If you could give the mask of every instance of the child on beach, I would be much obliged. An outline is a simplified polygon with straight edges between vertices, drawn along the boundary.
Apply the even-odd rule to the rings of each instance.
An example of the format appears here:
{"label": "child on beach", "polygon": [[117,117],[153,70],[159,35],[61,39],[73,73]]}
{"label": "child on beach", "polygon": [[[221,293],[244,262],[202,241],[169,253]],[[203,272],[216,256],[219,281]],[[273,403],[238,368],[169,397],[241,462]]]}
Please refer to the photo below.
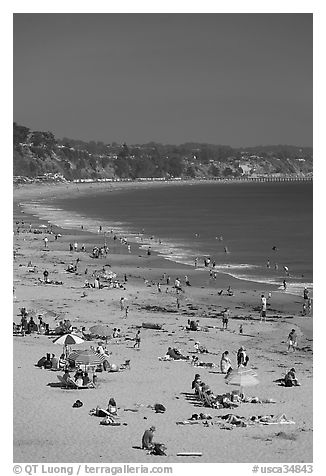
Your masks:
{"label": "child on beach", "polygon": [[288,341],[288,348],[287,352],[289,352],[291,348],[294,353],[297,347],[297,336],[295,330],[296,329],[292,329],[290,333],[289,332]]}
{"label": "child on beach", "polygon": [[266,322],[266,316],[267,304],[267,300],[263,293],[261,296],[261,310],[260,317],[261,317],[260,321],[261,323],[264,318],[264,322]]}
{"label": "child on beach", "polygon": [[136,346],[139,350],[140,346],[141,338],[140,334],[140,330],[138,330],[136,335],[135,338],[135,343],[133,347],[135,348]]}

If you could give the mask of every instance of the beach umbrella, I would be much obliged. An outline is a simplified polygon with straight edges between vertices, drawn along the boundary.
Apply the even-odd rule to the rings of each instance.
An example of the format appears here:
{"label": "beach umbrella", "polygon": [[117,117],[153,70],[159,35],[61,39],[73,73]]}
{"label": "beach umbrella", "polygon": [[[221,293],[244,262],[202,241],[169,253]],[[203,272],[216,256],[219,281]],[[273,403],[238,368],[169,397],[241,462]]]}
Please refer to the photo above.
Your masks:
{"label": "beach umbrella", "polygon": [[242,388],[245,387],[253,386],[258,385],[259,381],[256,377],[256,373],[251,370],[239,370],[238,368],[238,370],[230,372],[230,374],[225,378],[225,382],[230,385],[232,385],[240,387],[240,390],[242,394]]}
{"label": "beach umbrella", "polygon": [[89,328],[89,329],[91,333],[92,334],[103,337],[109,337],[112,333],[111,329],[108,326],[104,325],[95,325]]}
{"label": "beach umbrella", "polygon": [[78,336],[74,334],[65,334],[53,340],[53,343],[66,346],[69,345],[76,345],[80,344],[84,342],[84,340]]}
{"label": "beach umbrella", "polygon": [[74,334],[64,334],[53,340],[53,344],[63,345],[63,352],[66,356],[67,352],[67,346],[72,345],[76,345],[80,344],[84,342],[84,340],[78,336]]}
{"label": "beach umbrella", "polygon": [[68,359],[69,360],[75,363],[75,365],[83,365],[86,367],[87,365],[91,365],[96,366],[104,363],[107,359],[107,357],[92,350],[93,349],[87,349],[89,350],[73,351],[73,352],[69,354]]}

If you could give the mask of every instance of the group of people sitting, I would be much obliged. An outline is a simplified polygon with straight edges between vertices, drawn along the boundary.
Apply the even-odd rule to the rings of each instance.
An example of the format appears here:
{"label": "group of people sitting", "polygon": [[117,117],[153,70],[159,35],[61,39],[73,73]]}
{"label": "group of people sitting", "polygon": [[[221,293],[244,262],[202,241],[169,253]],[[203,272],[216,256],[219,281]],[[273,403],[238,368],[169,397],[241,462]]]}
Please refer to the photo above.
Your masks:
{"label": "group of people sitting", "polygon": [[188,319],[188,323],[187,324],[186,329],[192,331],[196,331],[200,330],[199,321],[200,320],[192,320]]}
{"label": "group of people sitting", "polygon": [[41,368],[55,370],[61,370],[65,369],[67,364],[66,363],[65,355],[61,354],[60,358],[58,358],[53,354],[47,353],[46,356],[41,357],[37,363],[36,366]]}
{"label": "group of people sitting", "polygon": [[21,315],[21,319],[20,324],[13,323],[13,333],[19,333],[23,335],[32,333],[37,332],[41,334],[49,335],[50,332],[49,325],[44,322],[42,317],[40,314],[39,318],[39,324],[35,323],[33,316],[30,316],[28,321],[28,314],[27,309],[23,307],[20,311]]}
{"label": "group of people sitting", "polygon": [[64,319],[64,320],[59,322],[59,324],[55,329],[55,331],[54,331],[56,335],[63,335],[72,332],[73,328],[70,320],[68,319]]}
{"label": "group of people sitting", "polygon": [[215,408],[219,409],[224,408],[234,408],[238,407],[242,403],[275,403],[274,399],[261,399],[257,397],[250,397],[246,395],[239,391],[234,391],[227,393],[215,395],[212,391],[209,386],[202,381],[200,375],[196,374],[192,383],[192,387],[198,399],[207,407]]}
{"label": "group of people sitting", "polygon": [[[96,374],[94,373],[92,381],[90,378],[87,371],[84,371],[78,368],[73,377],[73,380],[75,383],[77,387],[87,387],[92,388],[96,386],[97,380]],[[64,373],[63,380],[65,380],[68,384],[68,379],[72,379],[71,378],[68,368]]]}

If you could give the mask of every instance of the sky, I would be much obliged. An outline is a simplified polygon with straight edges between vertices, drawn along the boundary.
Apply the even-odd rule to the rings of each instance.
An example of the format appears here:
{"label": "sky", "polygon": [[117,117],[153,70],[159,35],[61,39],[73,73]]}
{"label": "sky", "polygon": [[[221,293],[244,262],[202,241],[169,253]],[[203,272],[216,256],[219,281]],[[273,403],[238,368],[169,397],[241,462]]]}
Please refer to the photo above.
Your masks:
{"label": "sky", "polygon": [[258,14],[243,13],[227,14],[218,13],[196,14],[92,14],[18,13],[13,15],[13,120],[34,130],[50,130],[56,137],[133,144],[152,141],[173,144],[188,142],[201,142],[230,145],[234,147],[279,144],[313,146],[313,15],[296,13]]}

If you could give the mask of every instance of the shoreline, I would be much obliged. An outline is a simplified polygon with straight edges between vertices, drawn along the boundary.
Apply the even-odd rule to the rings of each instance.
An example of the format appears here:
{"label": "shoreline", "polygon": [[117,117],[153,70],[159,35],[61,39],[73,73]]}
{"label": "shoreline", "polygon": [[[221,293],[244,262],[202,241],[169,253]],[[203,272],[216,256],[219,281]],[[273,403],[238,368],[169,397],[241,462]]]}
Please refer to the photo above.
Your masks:
{"label": "shoreline", "polygon": [[[18,205],[24,200],[41,200],[55,198],[60,194],[60,198],[76,198],[79,196],[86,196],[91,193],[101,194],[104,193],[120,193],[126,191],[145,188],[193,185],[204,184],[216,184],[221,182],[214,180],[185,180],[183,181],[145,181],[98,183],[94,182],[77,184],[72,182],[63,184],[56,183],[50,184],[29,184],[20,186],[14,188],[14,203]],[[223,275],[231,281],[239,282],[238,287],[245,282],[254,287],[260,287],[265,291],[270,291],[297,296],[301,294],[301,287],[303,290],[303,283],[292,283],[293,290],[290,285],[285,293],[281,288],[281,284],[276,282],[272,282],[266,278],[252,279],[249,277],[238,277],[232,270],[232,265],[230,265],[231,270],[223,269],[217,267],[214,271],[220,275]],[[146,238],[144,243],[140,243],[135,237],[129,237],[129,241],[136,247],[139,253],[147,246],[152,247],[152,253],[162,259],[175,264],[189,270],[195,269],[192,265],[179,259],[170,259],[168,254],[160,251],[160,246]],[[203,272],[208,271],[202,266],[197,269],[197,272]],[[93,224],[93,230],[88,230],[97,235],[94,228],[99,225]],[[312,283],[304,283],[310,288]],[[43,216],[44,221],[48,221],[46,216]],[[105,235],[109,238],[108,231]],[[231,183],[240,182],[226,181]],[[118,229],[115,233],[120,234]],[[121,234],[126,234],[123,230]],[[75,232],[79,231],[75,228]],[[41,216],[36,213],[36,216]]]}

